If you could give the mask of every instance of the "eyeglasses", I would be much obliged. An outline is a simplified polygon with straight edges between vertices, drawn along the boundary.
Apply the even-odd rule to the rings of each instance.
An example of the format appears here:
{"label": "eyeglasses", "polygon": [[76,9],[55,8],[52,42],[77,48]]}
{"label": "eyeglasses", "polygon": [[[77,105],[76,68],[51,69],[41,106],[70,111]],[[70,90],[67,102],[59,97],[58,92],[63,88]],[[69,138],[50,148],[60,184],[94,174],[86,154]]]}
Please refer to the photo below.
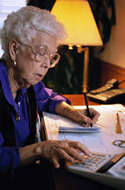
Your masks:
{"label": "eyeglasses", "polygon": [[125,148],[125,141],[123,140],[114,140],[112,143],[112,144],[121,148]]}
{"label": "eyeglasses", "polygon": [[26,44],[19,41],[18,41],[20,44],[26,46],[30,48],[34,57],[33,58],[34,60],[39,62],[45,58],[49,59],[49,64],[50,64],[49,68],[51,68],[55,67],[58,62],[59,62],[60,56],[58,53],[52,54],[50,54],[48,47],[44,45],[39,47],[35,52],[34,48],[30,45]]}

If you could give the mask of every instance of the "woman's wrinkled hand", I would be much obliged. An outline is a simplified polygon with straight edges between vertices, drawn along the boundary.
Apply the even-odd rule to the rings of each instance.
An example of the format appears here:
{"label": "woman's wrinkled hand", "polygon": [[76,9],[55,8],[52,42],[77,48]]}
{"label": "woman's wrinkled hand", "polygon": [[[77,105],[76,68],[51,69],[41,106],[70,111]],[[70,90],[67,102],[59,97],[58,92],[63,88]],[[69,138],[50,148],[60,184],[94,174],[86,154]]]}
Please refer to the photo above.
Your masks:
{"label": "woman's wrinkled hand", "polygon": [[86,109],[82,110],[84,109],[77,110],[79,109],[76,109],[72,106],[66,103],[66,102],[62,102],[56,106],[56,113],[62,116],[66,116],[65,117],[70,119],[76,122],[85,127],[87,127],[95,124],[97,121],[100,115],[99,112],[98,112],[94,109],[93,108],[89,108],[90,113],[91,117],[90,119],[87,115]]}
{"label": "woman's wrinkled hand", "polygon": [[94,125],[97,121],[100,115],[100,113],[94,109],[93,108],[89,108],[90,113],[91,117],[91,118],[87,116],[87,111],[86,110],[82,110],[82,112],[80,109],[79,113],[81,116],[79,123],[81,125],[85,127],[87,127],[91,125]]}
{"label": "woman's wrinkled hand", "polygon": [[66,161],[73,163],[80,163],[84,161],[83,156],[83,154],[85,154],[89,155],[90,153],[88,149],[82,144],[79,142],[67,140],[62,140],[64,141],[58,140],[47,140],[49,141],[44,141],[38,144],[38,145],[35,150],[40,156],[49,160],[53,163],[56,168],[59,168],[60,166],[59,160],[60,161],[62,158],[65,162]]}

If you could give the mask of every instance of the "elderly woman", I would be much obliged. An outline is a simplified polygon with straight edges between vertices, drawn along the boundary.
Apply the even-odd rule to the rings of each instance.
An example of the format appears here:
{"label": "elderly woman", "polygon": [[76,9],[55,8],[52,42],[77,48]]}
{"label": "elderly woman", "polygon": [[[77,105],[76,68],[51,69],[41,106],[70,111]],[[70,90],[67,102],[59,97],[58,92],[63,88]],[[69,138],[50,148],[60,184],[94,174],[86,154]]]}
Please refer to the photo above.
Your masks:
{"label": "elderly woman", "polygon": [[39,126],[35,124],[41,114],[42,117],[42,111],[59,114],[75,121],[79,123],[83,123],[83,126],[87,126],[96,122],[99,115],[95,110],[91,110],[91,114],[93,115],[92,119],[88,118],[85,114],[81,114],[72,107],[67,99],[57,94],[50,89],[47,89],[41,81],[44,77],[49,69],[54,67],[58,62],[60,57],[57,52],[57,48],[63,41],[66,35],[63,27],[56,19],[54,15],[52,15],[47,11],[31,6],[27,6],[13,13],[8,16],[1,31],[1,42],[4,53],[0,62],[0,175],[13,174],[17,168],[31,163],[43,157],[53,163],[56,168],[60,167],[60,161],[61,159],[72,162],[82,162],[83,159],[80,153],[89,154],[89,152],[85,146],[77,142],[69,141],[40,141],[40,134],[35,132],[40,130]]}

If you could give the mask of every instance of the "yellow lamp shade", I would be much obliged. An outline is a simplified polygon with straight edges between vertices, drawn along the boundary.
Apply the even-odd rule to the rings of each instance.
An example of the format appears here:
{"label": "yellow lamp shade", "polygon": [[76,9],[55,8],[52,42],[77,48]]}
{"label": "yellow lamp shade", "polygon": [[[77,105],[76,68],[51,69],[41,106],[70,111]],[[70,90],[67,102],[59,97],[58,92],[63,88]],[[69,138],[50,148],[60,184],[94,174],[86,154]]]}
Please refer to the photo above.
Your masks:
{"label": "yellow lamp shade", "polygon": [[56,3],[55,3],[51,13],[55,15],[59,21],[63,24],[67,32],[68,36],[65,42],[65,44],[67,44],[70,46],[75,45],[84,46],[98,46],[102,45],[102,41],[93,15],[92,12],[91,8],[87,0],[56,0]]}

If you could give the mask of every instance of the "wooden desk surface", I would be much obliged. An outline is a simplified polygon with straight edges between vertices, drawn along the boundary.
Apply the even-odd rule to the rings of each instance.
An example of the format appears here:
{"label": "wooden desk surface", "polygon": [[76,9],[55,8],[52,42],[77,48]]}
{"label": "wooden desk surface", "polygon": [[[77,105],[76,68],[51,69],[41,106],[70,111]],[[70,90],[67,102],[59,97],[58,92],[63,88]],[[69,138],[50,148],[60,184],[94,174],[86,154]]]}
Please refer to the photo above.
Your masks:
{"label": "wooden desk surface", "polygon": [[[64,94],[64,96],[70,100],[73,106],[74,105],[85,105],[84,96],[81,94]],[[88,99],[89,105],[99,105],[99,103],[93,102],[89,100]]]}

